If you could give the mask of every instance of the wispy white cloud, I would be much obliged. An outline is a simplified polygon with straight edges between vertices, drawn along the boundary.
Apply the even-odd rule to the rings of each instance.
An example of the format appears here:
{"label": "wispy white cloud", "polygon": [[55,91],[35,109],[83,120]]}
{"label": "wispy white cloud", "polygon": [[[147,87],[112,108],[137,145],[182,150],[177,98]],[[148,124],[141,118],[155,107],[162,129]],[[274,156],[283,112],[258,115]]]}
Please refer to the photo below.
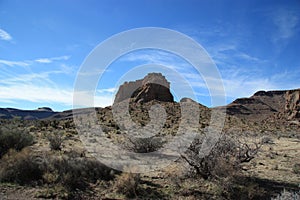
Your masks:
{"label": "wispy white cloud", "polygon": [[298,24],[299,20],[299,13],[292,10],[280,9],[273,12],[273,22],[277,29],[277,30],[275,33],[273,38],[274,42],[277,42],[279,40],[286,40],[290,38],[296,34],[299,30]]}
{"label": "wispy white cloud", "polygon": [[41,59],[37,59],[34,61],[41,63],[50,63],[53,61],[51,59],[47,58],[39,58]]}
{"label": "wispy white cloud", "polygon": [[42,63],[37,59],[35,60],[17,61],[0,60],[0,67],[2,63],[2,65],[12,67],[16,66],[27,67],[21,69],[17,71],[13,68],[3,68],[0,74],[0,102],[4,103],[17,104],[21,101],[25,101],[45,104],[50,103],[54,103],[67,106],[71,108],[73,100],[73,88],[65,84],[69,83],[62,84],[60,80],[59,82],[61,76],[58,77],[54,75],[60,74],[69,75],[74,73],[74,66],[70,66],[66,64],[62,61],[69,59],[69,56],[63,56],[59,57],[53,57],[48,59],[52,62],[55,61],[61,61],[57,63],[51,67],[51,70],[45,71],[38,70],[42,72],[37,72],[31,69],[32,67],[37,66]]}
{"label": "wispy white cloud", "polygon": [[[299,85],[293,81],[300,78],[300,71],[286,71],[280,74],[273,74],[265,75],[250,68],[249,69],[236,67],[236,69],[233,68],[228,70],[224,70],[221,72],[222,76],[222,80],[224,88],[220,87],[218,80],[214,80],[214,78],[207,77],[212,83],[217,82],[214,84],[212,84],[212,89],[218,93],[223,94],[224,90],[228,101],[228,103],[234,99],[242,97],[248,97],[252,95],[256,92],[262,90],[268,91],[269,90],[283,90],[290,89],[299,88]],[[203,89],[208,89],[206,83],[202,80],[198,78],[190,76],[190,82],[193,87],[199,88],[195,90],[199,92],[195,93],[200,96],[209,96],[209,93],[201,92]],[[290,77],[291,80],[286,80],[286,77]]]}
{"label": "wispy white cloud", "polygon": [[67,60],[71,57],[69,56],[61,56],[59,57],[44,58],[35,59],[35,62],[42,63],[52,63],[53,61],[66,60]]}
{"label": "wispy white cloud", "polygon": [[116,92],[118,88],[107,88],[103,89],[100,89],[96,91],[101,94],[106,93],[115,93]]}
{"label": "wispy white cloud", "polygon": [[12,39],[11,35],[4,30],[2,29],[0,29],[0,39],[3,40],[9,41],[12,40]]}
{"label": "wispy white cloud", "polygon": [[177,71],[178,70],[187,70],[192,67],[192,66],[179,56],[171,53],[158,50],[148,50],[144,51],[141,51],[135,52],[128,54],[121,58],[121,62],[140,62],[143,64],[154,64],[163,66]]}
{"label": "wispy white cloud", "polygon": [[31,65],[26,61],[16,61],[4,60],[0,60],[0,64],[1,64],[12,67],[14,66],[18,66],[25,67]]}
{"label": "wispy white cloud", "polygon": [[[56,74],[69,74],[70,69],[69,66],[63,65],[60,69],[42,72],[40,73],[34,73],[30,72],[17,75],[12,73],[10,74],[3,74],[0,80],[0,102],[5,103],[16,104],[20,101],[25,101],[43,104],[54,103],[65,106],[72,109],[73,101],[73,88],[70,86],[62,85],[58,83],[52,79],[51,75]],[[95,106],[103,107],[110,105],[113,98],[113,88],[104,88],[95,94],[94,98],[95,100]]]}
{"label": "wispy white cloud", "polygon": [[[71,108],[73,104],[73,92],[74,92],[72,88],[64,88],[49,84],[45,85],[39,85],[30,83],[24,84],[14,83],[10,83],[12,84],[0,85],[0,102],[12,103],[20,101],[27,101],[37,103],[56,103],[67,106]],[[99,107],[103,107],[108,106],[112,104],[113,94],[96,94],[94,97],[94,106]],[[84,96],[79,96],[82,98],[81,105],[77,105],[82,107],[90,105],[84,99],[88,96],[82,95]],[[111,89],[106,89],[109,91]]]}
{"label": "wispy white cloud", "polygon": [[[208,93],[213,91],[214,95],[221,95],[225,93],[230,100],[236,98],[249,96],[259,90],[266,90],[277,89],[276,80],[271,79],[263,76],[259,70],[259,67],[263,64],[267,63],[268,61],[257,57],[238,49],[238,45],[231,43],[233,44],[221,44],[210,46],[209,50],[214,61],[218,64],[221,76],[222,76],[221,80],[218,80],[213,77],[202,77],[193,66],[181,59],[177,59],[164,52],[154,53],[141,53],[129,54],[129,56],[124,58],[125,61],[138,61],[151,62],[165,66],[176,70],[183,78],[181,82],[177,77],[172,87],[178,90],[179,89],[189,87],[188,84],[195,89],[195,95],[205,96],[209,97],[211,95]],[[206,82],[210,82],[210,87],[209,89]],[[223,88],[221,84],[221,83],[223,83]]]}
{"label": "wispy white cloud", "polygon": [[36,63],[45,64],[51,63],[55,61],[67,60],[71,57],[69,56],[60,56],[60,57],[42,58],[31,60],[18,61],[6,60],[1,59],[0,61],[0,65],[1,64],[11,67],[18,66],[22,67],[26,67],[32,65]]}
{"label": "wispy white cloud", "polygon": [[6,100],[15,101],[23,100],[33,102],[39,102],[39,103],[43,102],[48,103],[50,102],[61,103],[65,105],[71,105],[72,95],[72,94],[71,90],[68,90],[60,88],[40,86],[31,84],[13,84],[9,85],[0,85],[0,101]]}
{"label": "wispy white cloud", "polygon": [[9,85],[18,85],[27,84],[29,83],[38,85],[43,86],[51,85],[55,85],[54,81],[52,81],[49,77],[50,75],[57,74],[62,74],[66,72],[59,70],[52,70],[54,71],[50,71],[38,73],[34,73],[16,74],[10,74],[0,80],[0,84]]}
{"label": "wispy white cloud", "polygon": [[[98,95],[100,94],[93,95],[93,92],[85,91],[74,91],[74,93],[76,100],[73,102],[72,100],[72,105],[77,108],[80,107],[93,107],[91,106],[100,107],[104,107],[112,105],[113,101],[113,94],[104,94]],[[93,102],[91,98],[93,98],[94,101]],[[73,93],[72,94],[73,96]]]}
{"label": "wispy white cloud", "polygon": [[[170,63],[175,63],[176,59],[176,56],[170,53],[165,52],[161,51],[150,50],[146,51],[142,51],[130,53],[121,58],[121,61],[127,61],[131,62],[140,61],[146,63],[150,63],[170,65]],[[178,61],[178,58],[177,59]]]}

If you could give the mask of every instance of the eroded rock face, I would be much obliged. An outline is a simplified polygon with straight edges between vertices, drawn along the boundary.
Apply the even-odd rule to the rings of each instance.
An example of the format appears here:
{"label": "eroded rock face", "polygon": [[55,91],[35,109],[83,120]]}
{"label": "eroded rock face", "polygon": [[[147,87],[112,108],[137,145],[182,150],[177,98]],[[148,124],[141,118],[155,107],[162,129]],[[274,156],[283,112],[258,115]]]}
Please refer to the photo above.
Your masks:
{"label": "eroded rock face", "polygon": [[117,103],[130,98],[135,102],[148,102],[154,100],[156,100],[164,102],[173,102],[173,96],[170,91],[170,84],[166,79],[161,73],[150,73],[142,79],[136,81],[126,82],[122,85],[120,87],[117,93],[115,98],[114,103]]}
{"label": "eroded rock face", "polygon": [[288,121],[289,120],[296,119],[300,119],[300,90],[291,90],[286,92],[285,97],[286,102],[285,103],[285,111],[284,111],[287,116]]}

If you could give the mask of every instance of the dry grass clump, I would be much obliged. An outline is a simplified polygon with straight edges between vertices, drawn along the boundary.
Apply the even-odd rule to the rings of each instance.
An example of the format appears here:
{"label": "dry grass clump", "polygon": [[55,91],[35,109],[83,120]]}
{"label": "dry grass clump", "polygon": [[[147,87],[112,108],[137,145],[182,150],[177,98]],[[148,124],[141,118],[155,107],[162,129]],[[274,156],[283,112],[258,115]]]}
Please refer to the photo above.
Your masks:
{"label": "dry grass clump", "polygon": [[135,173],[125,173],[125,172],[123,173],[117,177],[115,184],[116,191],[119,193],[124,195],[129,198],[137,197],[137,194],[138,186],[140,182],[140,175]]}

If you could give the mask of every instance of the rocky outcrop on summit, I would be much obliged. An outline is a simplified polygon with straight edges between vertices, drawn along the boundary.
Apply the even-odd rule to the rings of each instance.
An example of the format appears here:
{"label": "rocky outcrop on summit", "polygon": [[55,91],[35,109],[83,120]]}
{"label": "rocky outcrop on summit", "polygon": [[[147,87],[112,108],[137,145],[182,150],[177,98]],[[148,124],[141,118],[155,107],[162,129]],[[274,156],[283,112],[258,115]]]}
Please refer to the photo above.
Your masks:
{"label": "rocky outcrop on summit", "polygon": [[272,117],[277,116],[277,118],[288,120],[300,120],[300,89],[296,89],[294,90],[270,91],[261,91],[257,92],[252,96],[248,98],[243,98],[237,99],[227,106],[227,114],[236,116],[241,118],[245,118],[249,120],[260,121]]}
{"label": "rocky outcrop on summit", "polygon": [[115,98],[114,103],[117,103],[125,100],[130,98],[135,102],[150,102],[148,101],[156,100],[164,102],[173,102],[173,96],[170,91],[170,84],[166,79],[161,73],[150,73],[142,79],[136,81],[126,82],[122,85],[120,86]]}

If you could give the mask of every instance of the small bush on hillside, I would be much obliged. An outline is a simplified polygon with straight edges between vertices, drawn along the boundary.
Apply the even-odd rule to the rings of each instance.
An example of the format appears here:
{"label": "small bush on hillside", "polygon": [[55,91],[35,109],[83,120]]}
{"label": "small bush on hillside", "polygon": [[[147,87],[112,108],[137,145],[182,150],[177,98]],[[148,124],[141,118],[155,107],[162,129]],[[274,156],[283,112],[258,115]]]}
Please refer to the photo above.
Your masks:
{"label": "small bush on hillside", "polygon": [[63,138],[63,132],[59,131],[55,131],[55,132],[47,136],[47,140],[48,139],[50,143],[49,143],[51,150],[61,150],[61,146],[64,139]]}
{"label": "small bush on hillside", "polygon": [[32,145],[34,143],[33,136],[28,133],[25,129],[18,127],[15,125],[5,125],[0,128],[0,158],[10,150],[8,149],[13,149],[17,151],[19,151],[23,149],[24,147]]}
{"label": "small bush on hillside", "polygon": [[158,150],[163,147],[164,142],[161,138],[155,137],[151,137],[149,138],[136,138],[130,139],[129,137],[129,142],[127,146],[128,149],[136,153],[145,153],[154,152]]}

